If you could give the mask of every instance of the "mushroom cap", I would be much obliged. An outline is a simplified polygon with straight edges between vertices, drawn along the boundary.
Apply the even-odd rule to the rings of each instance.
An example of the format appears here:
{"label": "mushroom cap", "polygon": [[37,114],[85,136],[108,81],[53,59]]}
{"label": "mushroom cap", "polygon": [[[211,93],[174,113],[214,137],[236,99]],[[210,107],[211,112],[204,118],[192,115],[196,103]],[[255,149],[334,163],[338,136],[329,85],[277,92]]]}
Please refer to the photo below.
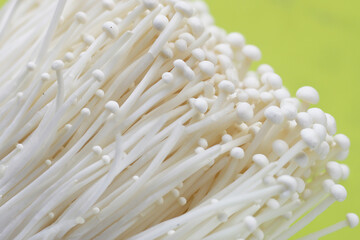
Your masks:
{"label": "mushroom cap", "polygon": [[276,106],[269,106],[264,112],[265,117],[273,123],[276,124],[281,124],[284,120],[284,115],[280,108]]}
{"label": "mushroom cap", "polygon": [[330,192],[332,195],[337,201],[341,202],[345,200],[347,196],[347,192],[345,188],[344,186],[343,188],[343,186],[339,184],[337,184],[333,185],[330,189]]}
{"label": "mushroom cap", "polygon": [[353,213],[349,213],[346,215],[347,221],[348,223],[350,228],[352,228],[356,227],[359,223],[359,218],[357,214]]}
{"label": "mushroom cap", "polygon": [[237,110],[236,108],[238,119],[239,117],[240,121],[244,121],[244,122],[248,121],[252,119],[254,115],[253,109],[249,103],[245,102],[241,102],[237,104]]}
{"label": "mushroom cap", "polygon": [[319,95],[316,89],[312,87],[308,86],[304,86],[304,87],[299,88],[296,93],[296,97],[303,101],[303,102],[311,104],[317,104],[319,101]]}
{"label": "mushroom cap", "polygon": [[262,55],[260,49],[257,47],[253,45],[247,45],[243,47],[242,52],[244,55],[246,57],[253,61],[258,61],[260,60]]}

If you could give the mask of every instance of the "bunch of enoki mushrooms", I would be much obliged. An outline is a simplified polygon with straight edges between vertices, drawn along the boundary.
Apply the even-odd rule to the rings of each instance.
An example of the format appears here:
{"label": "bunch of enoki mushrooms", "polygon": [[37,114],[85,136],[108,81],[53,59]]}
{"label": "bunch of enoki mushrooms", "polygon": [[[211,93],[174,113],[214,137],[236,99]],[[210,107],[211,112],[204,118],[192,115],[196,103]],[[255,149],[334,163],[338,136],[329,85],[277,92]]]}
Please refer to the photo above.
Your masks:
{"label": "bunch of enoki mushrooms", "polygon": [[[261,53],[256,46],[246,44],[243,36],[238,33],[228,33],[214,25],[205,3],[201,1],[151,0],[56,0],[9,0],[0,13],[0,240],[42,239],[128,239],[132,240],[171,239],[272,239],[281,240],[290,238],[336,201],[346,200],[346,189],[337,183],[349,176],[349,167],[336,161],[346,159],[350,143],[345,135],[336,133],[336,122],[332,116],[311,105],[319,102],[319,95],[315,89],[308,86],[300,88],[292,98],[279,77],[269,65],[263,64],[254,71],[250,69],[251,64],[261,59]],[[358,222],[358,216],[350,212],[343,221],[302,239],[314,239],[346,226],[354,227]]]}

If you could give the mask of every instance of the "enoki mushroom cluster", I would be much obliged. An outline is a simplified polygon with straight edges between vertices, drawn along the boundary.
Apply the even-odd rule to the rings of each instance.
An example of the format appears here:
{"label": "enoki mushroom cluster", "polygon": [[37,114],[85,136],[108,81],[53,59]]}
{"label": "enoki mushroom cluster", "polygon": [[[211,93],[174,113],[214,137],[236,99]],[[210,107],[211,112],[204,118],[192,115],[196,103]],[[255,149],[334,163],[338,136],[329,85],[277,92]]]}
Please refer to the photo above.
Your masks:
{"label": "enoki mushroom cluster", "polygon": [[[269,65],[260,65],[256,71],[250,71],[251,62],[260,60],[262,54],[257,47],[245,44],[245,38],[239,33],[227,33],[214,25],[206,5],[202,1],[152,0],[57,0],[10,0],[1,12],[0,33],[0,194],[0,240],[39,239],[129,239],[133,240],[170,239],[287,239],[304,227],[334,202],[346,200],[346,189],[337,183],[349,176],[348,166],[335,161],[346,159],[350,143],[345,135],[337,133],[334,117],[310,105],[319,102],[318,92],[311,87],[300,88],[294,99],[282,84],[282,80]],[[346,226],[354,227],[358,222],[358,217],[350,212],[346,220],[303,238],[314,239]]]}

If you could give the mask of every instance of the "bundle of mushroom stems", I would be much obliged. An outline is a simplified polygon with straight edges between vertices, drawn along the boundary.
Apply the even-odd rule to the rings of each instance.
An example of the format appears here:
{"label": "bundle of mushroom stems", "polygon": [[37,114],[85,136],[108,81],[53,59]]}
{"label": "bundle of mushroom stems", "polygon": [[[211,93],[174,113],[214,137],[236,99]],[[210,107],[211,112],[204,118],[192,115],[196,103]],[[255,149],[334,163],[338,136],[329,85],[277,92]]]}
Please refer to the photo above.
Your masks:
{"label": "bundle of mushroom stems", "polygon": [[[350,168],[336,161],[346,159],[350,143],[345,135],[336,133],[336,122],[332,116],[311,105],[319,101],[318,92],[312,87],[301,87],[293,98],[282,84],[282,80],[269,65],[261,64],[256,71],[249,70],[252,62],[260,60],[261,54],[257,47],[245,44],[245,38],[239,33],[227,33],[214,25],[205,3],[200,1],[152,0],[86,0],[33,0],[25,1],[11,0],[2,8],[0,26],[0,186],[0,240],[39,239],[128,239],[132,240],[171,239],[287,239],[303,228],[336,201],[344,201],[347,194],[345,188],[337,182],[348,178]],[[315,239],[344,227],[354,227],[358,222],[357,214],[349,213],[343,221],[302,238]]]}

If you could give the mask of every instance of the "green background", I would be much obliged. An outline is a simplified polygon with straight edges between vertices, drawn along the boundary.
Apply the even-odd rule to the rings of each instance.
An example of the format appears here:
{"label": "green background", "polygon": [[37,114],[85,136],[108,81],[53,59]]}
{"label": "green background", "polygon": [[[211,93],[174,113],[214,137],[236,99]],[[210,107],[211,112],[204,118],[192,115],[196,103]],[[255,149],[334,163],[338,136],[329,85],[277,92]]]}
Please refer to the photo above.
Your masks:
{"label": "green background", "polygon": [[[360,60],[360,0],[350,0],[338,1],[332,0],[207,0],[217,24],[230,32],[234,31],[241,32],[246,37],[247,42],[259,46],[263,54],[262,63],[267,63],[273,66],[276,72],[282,76],[284,83],[294,95],[298,88],[304,85],[313,85],[320,93],[321,100],[319,106],[325,111],[330,113],[336,118],[338,125],[338,132],[347,134],[352,142],[350,155],[346,162],[350,167],[351,171],[350,178],[344,183],[349,193],[348,199],[342,203],[336,203],[297,236],[303,235],[307,232],[311,232],[344,219],[347,212],[360,213],[359,204],[360,194],[359,190],[360,176],[360,162],[357,158],[360,154],[360,133],[359,114]],[[360,239],[360,227],[353,229],[346,228],[322,239],[332,240],[343,239]],[[0,0],[0,4],[6,1]]]}
{"label": "green background", "polygon": [[[298,237],[339,221],[345,219],[345,214],[349,212],[360,214],[359,202],[360,198],[359,186],[360,180],[360,145],[360,125],[359,121],[360,113],[360,46],[360,0],[350,0],[338,1],[332,0],[207,0],[217,25],[223,27],[229,32],[236,31],[242,33],[250,44],[255,44],[262,50],[263,58],[261,62],[270,64],[283,79],[284,85],[294,94],[299,87],[306,85],[314,86],[320,92],[320,108],[336,117],[339,132],[344,133],[351,138],[351,146],[349,158],[344,162],[350,166],[351,172],[349,179],[343,183],[349,192],[346,202],[336,203],[320,216],[309,226],[297,235]],[[355,229],[347,228],[323,238],[327,240],[350,239],[360,239],[360,226]]]}

